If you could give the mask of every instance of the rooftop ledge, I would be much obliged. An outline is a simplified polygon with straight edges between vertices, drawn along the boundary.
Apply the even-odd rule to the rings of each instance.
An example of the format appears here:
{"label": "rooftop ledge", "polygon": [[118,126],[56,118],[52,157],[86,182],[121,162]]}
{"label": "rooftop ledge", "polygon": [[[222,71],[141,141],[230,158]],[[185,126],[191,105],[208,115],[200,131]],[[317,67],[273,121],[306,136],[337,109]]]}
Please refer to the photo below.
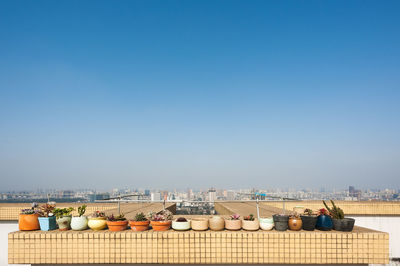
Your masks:
{"label": "rooftop ledge", "polygon": [[353,232],[323,231],[287,231],[283,232],[275,231],[194,231],[178,232],[174,231],[158,232],[154,231],[136,232],[128,230],[119,232],[101,231],[45,231],[13,232],[8,235],[8,263],[13,264],[62,264],[123,263],[201,264],[293,264],[389,264],[389,235],[385,233],[355,226]]}

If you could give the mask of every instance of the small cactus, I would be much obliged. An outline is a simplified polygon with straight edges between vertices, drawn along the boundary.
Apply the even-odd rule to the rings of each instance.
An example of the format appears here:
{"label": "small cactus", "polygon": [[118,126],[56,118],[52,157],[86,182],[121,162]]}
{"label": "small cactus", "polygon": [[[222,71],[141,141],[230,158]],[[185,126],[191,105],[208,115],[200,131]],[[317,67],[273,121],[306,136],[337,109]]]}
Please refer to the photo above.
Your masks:
{"label": "small cactus", "polygon": [[331,200],[332,205],[332,209],[331,207],[330,209],[324,200],[323,203],[329,212],[331,216],[335,219],[344,219],[344,213],[342,209],[336,206],[333,200]]}

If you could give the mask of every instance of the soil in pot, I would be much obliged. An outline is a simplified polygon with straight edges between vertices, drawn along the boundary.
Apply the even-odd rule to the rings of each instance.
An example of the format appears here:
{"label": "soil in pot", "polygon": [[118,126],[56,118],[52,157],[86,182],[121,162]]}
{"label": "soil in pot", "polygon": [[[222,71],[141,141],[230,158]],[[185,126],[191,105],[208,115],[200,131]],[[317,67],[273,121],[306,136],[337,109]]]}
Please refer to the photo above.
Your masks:
{"label": "soil in pot", "polygon": [[273,215],[274,225],[275,223],[275,229],[278,231],[286,231],[288,228],[288,224],[289,216],[287,215]]}
{"label": "soil in pot", "polygon": [[300,217],[292,216],[290,217],[289,218],[288,225],[289,229],[294,231],[298,231],[302,229],[302,221]]}
{"label": "soil in pot", "polygon": [[26,231],[39,230],[40,228],[39,220],[38,219],[39,215],[37,214],[20,214],[19,217],[19,230],[24,231]]}
{"label": "soil in pot", "polygon": [[208,229],[209,227],[209,220],[205,218],[194,218],[191,220],[191,224],[192,230],[199,231],[204,231]]}
{"label": "soil in pot", "polygon": [[225,227],[228,231],[229,230],[233,231],[240,230],[242,226],[242,221],[240,219],[236,220],[226,219],[225,222]]}
{"label": "soil in pot", "polygon": [[37,218],[39,219],[40,226],[40,230],[45,231],[55,230],[57,228],[56,217],[54,216],[50,216],[52,217],[41,217]]}
{"label": "soil in pot", "polygon": [[107,221],[107,225],[109,229],[109,231],[122,231],[127,229],[128,221],[126,220],[122,220],[124,221]]}
{"label": "soil in pot", "polygon": [[316,227],[318,230],[325,231],[330,231],[333,227],[333,223],[331,217],[327,215],[319,215],[317,219]]}
{"label": "soil in pot", "polygon": [[56,220],[57,223],[60,231],[66,231],[70,229],[70,226],[72,217],[70,214],[69,216],[65,216],[57,217]]}
{"label": "soil in pot", "polygon": [[314,231],[316,226],[317,220],[317,216],[315,216],[301,215],[302,223],[302,229],[305,230],[310,231]]}
{"label": "soil in pot", "polygon": [[88,227],[93,230],[96,231],[105,229],[107,226],[106,217],[92,217],[94,218],[89,218],[88,223]]}
{"label": "soil in pot", "polygon": [[151,221],[150,223],[154,231],[166,231],[170,229],[172,221]]}
{"label": "soil in pot", "polygon": [[214,216],[210,219],[209,220],[209,226],[211,230],[215,231],[219,231],[224,230],[225,226],[225,222],[223,218],[219,216]]}
{"label": "soil in pot", "polygon": [[339,231],[343,231],[348,232],[352,231],[354,226],[355,220],[356,219],[350,218],[344,218],[342,219],[333,219],[333,229]]}
{"label": "soil in pot", "polygon": [[75,216],[77,217],[72,217],[71,222],[71,229],[76,231],[80,231],[85,230],[88,228],[88,218],[85,216]]}
{"label": "soil in pot", "polygon": [[144,231],[148,230],[150,222],[149,220],[145,221],[135,221],[131,220],[129,223],[132,230],[135,231]]}
{"label": "soil in pot", "polygon": [[250,220],[243,220],[242,223],[242,227],[244,230],[251,231],[255,231],[259,229],[259,221],[260,220],[256,219],[252,221]]}

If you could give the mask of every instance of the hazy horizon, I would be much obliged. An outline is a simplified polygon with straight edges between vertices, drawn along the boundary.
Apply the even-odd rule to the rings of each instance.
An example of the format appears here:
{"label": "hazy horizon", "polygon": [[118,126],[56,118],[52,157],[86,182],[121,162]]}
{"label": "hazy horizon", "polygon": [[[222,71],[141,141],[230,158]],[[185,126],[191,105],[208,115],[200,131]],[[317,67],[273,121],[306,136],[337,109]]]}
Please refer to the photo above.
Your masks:
{"label": "hazy horizon", "polygon": [[83,187],[99,189],[117,187],[148,188],[245,187],[346,188],[350,185],[360,188],[400,188],[400,28],[399,1],[272,2],[264,1],[128,1],[124,2],[90,1],[62,2],[2,1],[0,5],[0,164],[1,190],[31,190],[39,188],[74,188]]}

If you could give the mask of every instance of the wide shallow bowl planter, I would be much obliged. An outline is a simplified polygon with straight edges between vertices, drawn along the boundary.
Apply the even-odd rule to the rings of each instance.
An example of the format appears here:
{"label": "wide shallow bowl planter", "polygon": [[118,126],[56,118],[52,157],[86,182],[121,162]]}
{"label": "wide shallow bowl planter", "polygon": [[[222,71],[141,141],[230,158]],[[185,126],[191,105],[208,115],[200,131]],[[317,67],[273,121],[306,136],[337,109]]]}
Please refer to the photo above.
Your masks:
{"label": "wide shallow bowl planter", "polygon": [[150,223],[154,231],[166,231],[170,229],[171,225],[171,221],[151,221]]}
{"label": "wide shallow bowl planter", "polygon": [[350,218],[345,218],[343,219],[333,219],[333,229],[339,231],[343,231],[348,232],[352,231],[354,226],[355,220],[356,219]]}
{"label": "wide shallow bowl planter", "polygon": [[327,215],[319,215],[317,219],[316,228],[319,230],[326,231],[330,231],[333,227],[333,223],[331,217]]}
{"label": "wide shallow bowl planter", "polygon": [[215,231],[219,231],[224,230],[225,226],[225,222],[223,218],[219,216],[213,216],[213,217],[209,219],[209,226],[211,230]]}
{"label": "wide shallow bowl planter", "polygon": [[226,219],[225,222],[225,227],[228,231],[229,230],[233,231],[240,230],[242,226],[242,220],[238,219],[239,220],[234,220]]}
{"label": "wide shallow bowl planter", "polygon": [[107,221],[107,225],[109,229],[109,231],[122,231],[127,229],[128,221],[126,220],[122,221]]}
{"label": "wide shallow bowl planter", "polygon": [[62,216],[58,218],[56,218],[56,221],[58,225],[60,231],[66,231],[70,229],[70,227],[72,216],[70,215],[66,216]]}
{"label": "wide shallow bowl planter", "polygon": [[305,230],[310,231],[314,231],[316,226],[317,220],[317,216],[313,216],[301,215],[302,223],[302,229]]}
{"label": "wide shallow bowl planter", "polygon": [[209,227],[209,220],[205,218],[194,218],[191,220],[191,224],[192,230],[199,231],[204,231],[208,229]]}
{"label": "wide shallow bowl planter", "polygon": [[88,223],[88,227],[93,230],[96,231],[102,230],[106,228],[107,226],[107,224],[106,217],[91,217],[93,218],[89,218]]}
{"label": "wide shallow bowl planter", "polygon": [[150,222],[149,220],[145,221],[136,221],[130,220],[132,221],[129,221],[130,226],[133,231],[144,231],[148,230]]}
{"label": "wide shallow bowl planter", "polygon": [[54,216],[50,216],[52,217],[40,217],[38,218],[40,226],[40,230],[44,231],[48,231],[57,229],[56,217]]}
{"label": "wide shallow bowl planter", "polygon": [[40,227],[38,219],[38,214],[20,214],[19,217],[19,230],[24,231],[40,230]]}
{"label": "wide shallow bowl planter", "polygon": [[287,215],[273,215],[274,225],[275,223],[275,229],[278,231],[286,231],[288,228],[288,224],[289,216]]}
{"label": "wide shallow bowl planter", "polygon": [[247,220],[243,220],[242,223],[242,227],[244,230],[251,231],[255,231],[259,229],[259,221],[260,220],[256,219],[253,221]]}
{"label": "wide shallow bowl planter", "polygon": [[183,231],[190,230],[191,226],[191,224],[190,220],[186,221],[187,222],[183,221],[181,222],[174,220],[176,221],[172,221],[172,227],[174,230]]}
{"label": "wide shallow bowl planter", "polygon": [[302,221],[300,217],[289,217],[288,226],[290,230],[294,231],[298,231],[302,229]]}
{"label": "wide shallow bowl planter", "polygon": [[266,230],[268,231],[273,229],[274,225],[274,223],[273,218],[260,218],[260,227],[262,230]]}
{"label": "wide shallow bowl planter", "polygon": [[85,216],[76,217],[72,217],[71,224],[71,229],[76,231],[80,231],[85,230],[88,228],[88,218]]}

